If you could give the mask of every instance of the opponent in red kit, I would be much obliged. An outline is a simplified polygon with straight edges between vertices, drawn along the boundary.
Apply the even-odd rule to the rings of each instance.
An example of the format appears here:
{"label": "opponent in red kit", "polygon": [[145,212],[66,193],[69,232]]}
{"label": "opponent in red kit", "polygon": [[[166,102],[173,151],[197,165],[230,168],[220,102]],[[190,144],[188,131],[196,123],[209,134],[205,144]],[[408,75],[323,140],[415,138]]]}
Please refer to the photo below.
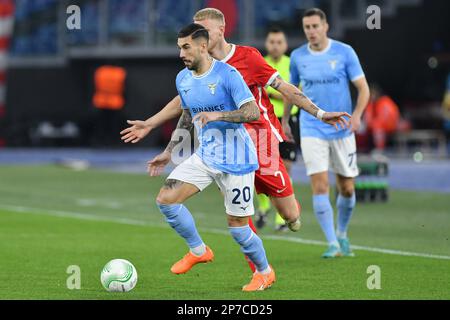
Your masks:
{"label": "opponent in red kit", "polygon": [[[255,173],[255,185],[257,194],[262,193],[275,198],[283,198],[293,195],[293,188],[284,165],[280,158],[278,144],[286,139],[279,121],[274,113],[273,107],[266,92],[265,87],[272,84],[278,75],[278,72],[266,63],[258,50],[252,47],[230,44],[231,48],[230,52],[221,61],[226,62],[236,68],[241,74],[255,98],[261,114],[259,120],[244,124],[250,134],[257,149],[260,167]],[[291,216],[291,221],[296,221],[292,218],[298,216],[294,213],[289,213],[284,217]]]}
{"label": "opponent in red kit", "polygon": [[[197,12],[194,16],[194,22],[203,26],[209,33],[208,51],[213,58],[226,62],[234,67],[240,72],[249,88],[253,94],[260,109],[260,116],[259,120],[244,124],[250,134],[258,152],[259,169],[255,173],[255,187],[257,193],[263,193],[269,196],[274,206],[292,231],[296,231],[301,227],[300,216],[300,205],[296,200],[291,182],[280,156],[278,144],[286,139],[280,123],[275,115],[265,88],[270,85],[282,94],[287,103],[296,105],[324,122],[337,127],[337,125],[348,126],[348,122],[343,116],[351,117],[345,112],[325,112],[318,107],[296,87],[286,82],[281,78],[276,70],[269,66],[257,49],[251,47],[228,44],[224,37],[225,25],[225,19],[221,11],[213,8],[206,8]],[[181,113],[180,98],[177,96],[155,115],[145,121],[127,121],[131,126],[121,132],[123,141],[136,143],[146,136],[153,129],[173,118],[179,117]],[[250,227],[256,232],[250,218]],[[249,263],[253,271],[255,270],[253,264]]]}

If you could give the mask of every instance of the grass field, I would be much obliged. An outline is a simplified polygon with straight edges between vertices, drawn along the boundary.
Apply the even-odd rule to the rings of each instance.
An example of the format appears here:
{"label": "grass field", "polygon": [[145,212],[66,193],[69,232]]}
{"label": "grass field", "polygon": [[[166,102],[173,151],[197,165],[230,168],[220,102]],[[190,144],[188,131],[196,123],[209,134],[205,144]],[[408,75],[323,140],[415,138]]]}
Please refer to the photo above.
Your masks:
{"label": "grass field", "polygon": [[[221,195],[214,186],[188,201],[187,205],[195,217],[202,236],[215,252],[215,263],[196,266],[189,274],[178,276],[172,275],[169,270],[172,263],[185,254],[187,249],[183,241],[167,226],[153,201],[164,179],[98,170],[75,171],[55,166],[1,166],[0,174],[0,299],[450,299],[450,215],[448,195],[443,194],[394,191],[388,204],[361,204],[357,206],[350,233],[352,243],[361,247],[354,258],[342,258],[334,260],[323,260],[319,257],[326,247],[322,242],[323,238],[311,209],[311,195],[308,186],[296,186],[296,192],[303,205],[303,229],[297,234],[275,234],[269,225],[262,233],[268,256],[277,273],[277,282],[270,290],[250,294],[241,292],[239,288],[250,280],[250,272],[238,247],[227,233],[226,222]],[[114,257],[131,260],[138,270],[139,278],[136,288],[132,292],[114,294],[104,291],[99,280],[99,274],[105,263]],[[68,265],[78,265],[81,269],[81,290],[69,290],[66,286]],[[370,264],[381,267],[381,290],[367,290],[367,268]],[[393,250],[392,254],[382,253],[379,249]],[[410,253],[425,254],[417,256]]]}

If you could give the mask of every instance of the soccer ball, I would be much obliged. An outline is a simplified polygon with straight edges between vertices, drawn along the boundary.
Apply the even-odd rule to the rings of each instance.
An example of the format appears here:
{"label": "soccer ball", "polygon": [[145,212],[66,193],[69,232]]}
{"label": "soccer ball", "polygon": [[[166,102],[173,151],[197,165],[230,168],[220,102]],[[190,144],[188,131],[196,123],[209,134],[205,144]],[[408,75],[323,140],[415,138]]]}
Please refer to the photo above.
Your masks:
{"label": "soccer ball", "polygon": [[115,259],[108,262],[103,269],[101,273],[101,282],[103,286],[107,291],[112,292],[127,292],[131,290],[135,287],[138,278],[136,270],[132,263],[124,259]]}

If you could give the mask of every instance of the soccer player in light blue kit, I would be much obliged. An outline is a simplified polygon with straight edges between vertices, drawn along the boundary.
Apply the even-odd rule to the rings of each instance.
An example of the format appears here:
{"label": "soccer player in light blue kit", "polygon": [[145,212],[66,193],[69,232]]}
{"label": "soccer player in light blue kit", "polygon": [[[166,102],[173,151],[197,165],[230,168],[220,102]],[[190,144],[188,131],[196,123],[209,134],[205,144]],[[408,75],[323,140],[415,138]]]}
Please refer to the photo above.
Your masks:
{"label": "soccer player in light blue kit", "polygon": [[[349,45],[331,39],[327,37],[328,26],[325,14],[322,10],[315,8],[306,11],[302,19],[303,27],[308,43],[294,50],[291,55],[290,71],[291,83],[296,86],[301,85],[303,91],[313,102],[326,111],[339,111],[352,112],[352,105],[349,82],[353,83],[358,93],[357,103],[350,120],[350,128],[343,128],[338,130],[319,121],[302,110],[300,118],[300,132],[302,153],[307,172],[310,177],[313,194],[313,210],[329,244],[327,251],[321,256],[325,258],[333,258],[339,256],[353,256],[347,234],[348,225],[355,206],[354,178],[359,174],[356,161],[356,145],[354,133],[359,128],[362,114],[368,102],[369,96],[369,88],[363,71],[356,53]],[[329,168],[335,173],[339,193],[336,205],[338,213],[337,218],[337,231],[335,231],[333,210],[329,197],[329,189],[328,172]],[[283,128],[286,133],[290,131],[287,122],[290,112],[290,106],[286,105],[283,120]]]}
{"label": "soccer player in light blue kit", "polygon": [[275,273],[268,262],[262,241],[248,226],[249,216],[254,214],[253,200],[254,188],[254,171],[259,168],[255,147],[248,133],[242,123],[257,120],[260,113],[253,96],[240,74],[234,67],[211,58],[208,53],[208,44],[209,36],[207,30],[200,25],[193,23],[182,29],[178,35],[178,46],[180,50],[180,57],[187,67],[179,73],[176,79],[176,87],[181,98],[182,114],[172,138],[165,151],[149,162],[150,176],[159,175],[173,157],[179,152],[180,137],[185,133],[190,146],[189,130],[194,125],[198,133],[199,145],[195,153],[181,163],[171,172],[156,199],[160,211],[166,216],[166,220],[179,235],[184,238],[190,250],[183,258],[172,266],[171,271],[176,274],[187,273],[195,264],[213,261],[213,251],[204,243],[197,230],[192,215],[183,204],[187,199],[209,186],[212,182],[216,182],[224,196],[224,200],[230,233],[240,246],[242,251],[256,266],[256,270],[250,283],[243,287],[243,291],[263,290],[270,287],[275,281]]}

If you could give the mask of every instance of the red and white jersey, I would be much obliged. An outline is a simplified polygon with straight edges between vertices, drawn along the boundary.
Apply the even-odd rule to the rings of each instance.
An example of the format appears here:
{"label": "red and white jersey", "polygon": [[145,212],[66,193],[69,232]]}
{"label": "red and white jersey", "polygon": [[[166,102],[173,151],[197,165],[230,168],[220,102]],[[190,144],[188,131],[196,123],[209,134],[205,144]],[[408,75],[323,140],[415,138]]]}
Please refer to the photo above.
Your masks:
{"label": "red and white jersey", "polygon": [[257,49],[252,47],[236,45],[232,44],[232,48],[230,52],[222,61],[227,63],[236,68],[240,73],[253,95],[260,110],[261,115],[259,120],[244,124],[247,129],[252,129],[257,130],[262,129],[266,129],[271,138],[276,138],[277,142],[282,142],[286,139],[280,123],[274,112],[274,109],[266,92],[265,87],[271,84],[279,74],[274,68],[267,64],[263,57]]}

